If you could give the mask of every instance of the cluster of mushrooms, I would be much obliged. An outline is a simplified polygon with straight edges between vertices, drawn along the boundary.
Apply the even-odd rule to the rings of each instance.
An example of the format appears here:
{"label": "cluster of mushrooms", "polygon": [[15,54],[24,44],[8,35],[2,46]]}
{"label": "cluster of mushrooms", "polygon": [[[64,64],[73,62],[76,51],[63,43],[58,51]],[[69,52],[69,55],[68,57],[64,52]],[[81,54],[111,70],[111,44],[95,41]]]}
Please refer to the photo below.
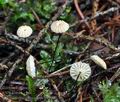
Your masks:
{"label": "cluster of mushrooms", "polygon": [[[76,62],[71,65],[70,70],[70,76],[75,80],[83,82],[84,81],[90,77],[91,73],[91,68],[89,64],[88,63],[84,63],[80,61],[81,62]],[[51,25],[50,27],[52,32],[59,34],[65,33],[69,28],[69,24],[62,20],[56,20],[58,21],[54,21]],[[32,77],[32,78],[36,77],[36,69],[34,59],[35,58],[31,55],[30,55],[27,60],[26,63],[26,68],[28,75]],[[22,25],[24,26],[20,26],[17,31],[17,34],[19,37],[26,38],[30,36],[31,36],[31,35],[33,31],[31,27],[26,25]],[[105,69],[107,68],[106,64],[103,59],[102,59],[97,55],[93,55],[89,58],[93,61],[98,65]]]}

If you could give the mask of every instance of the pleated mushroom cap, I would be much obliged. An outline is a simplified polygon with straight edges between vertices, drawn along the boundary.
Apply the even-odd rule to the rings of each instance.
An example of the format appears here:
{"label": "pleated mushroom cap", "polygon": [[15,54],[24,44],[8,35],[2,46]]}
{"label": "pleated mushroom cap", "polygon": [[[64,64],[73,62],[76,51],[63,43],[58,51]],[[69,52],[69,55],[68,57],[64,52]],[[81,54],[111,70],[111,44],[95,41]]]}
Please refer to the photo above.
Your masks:
{"label": "pleated mushroom cap", "polygon": [[35,75],[36,69],[34,59],[35,58],[31,55],[30,55],[27,60],[26,63],[26,68],[28,75],[32,77],[33,78],[34,78],[36,74]]}
{"label": "pleated mushroom cap", "polygon": [[72,65],[70,69],[70,76],[75,80],[80,81],[84,81],[90,77],[91,73],[91,66],[90,68],[89,64],[80,62],[77,62],[73,64]]}
{"label": "pleated mushroom cap", "polygon": [[31,27],[26,25],[22,26],[20,26],[17,31],[17,35],[20,37],[25,38],[29,37],[32,33],[33,31]]}
{"label": "pleated mushroom cap", "polygon": [[51,30],[56,33],[62,33],[66,32],[69,28],[69,24],[62,20],[56,20],[58,21],[54,21],[51,25]]}
{"label": "pleated mushroom cap", "polygon": [[107,69],[107,66],[103,59],[101,58],[97,55],[93,55],[90,57],[92,61],[93,61],[98,65],[105,69]]}

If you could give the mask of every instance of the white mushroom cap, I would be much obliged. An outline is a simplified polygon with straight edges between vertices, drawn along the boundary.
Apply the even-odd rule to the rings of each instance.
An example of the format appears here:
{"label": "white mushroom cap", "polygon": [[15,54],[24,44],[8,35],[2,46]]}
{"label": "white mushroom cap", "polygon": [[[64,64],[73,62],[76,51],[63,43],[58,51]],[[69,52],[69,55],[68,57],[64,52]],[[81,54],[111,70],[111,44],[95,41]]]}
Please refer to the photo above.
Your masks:
{"label": "white mushroom cap", "polygon": [[70,69],[70,76],[75,80],[79,81],[83,81],[87,79],[88,79],[91,74],[91,66],[90,68],[89,64],[80,62],[77,62],[73,64],[72,65]]}
{"label": "white mushroom cap", "polygon": [[22,25],[24,26],[20,26],[17,31],[17,35],[20,37],[26,38],[30,36],[31,35],[33,31],[31,27],[26,25]]}
{"label": "white mushroom cap", "polygon": [[56,20],[58,21],[54,21],[51,25],[51,30],[56,33],[62,33],[66,32],[69,28],[69,24],[62,20]]}
{"label": "white mushroom cap", "polygon": [[93,55],[90,57],[92,61],[93,61],[98,65],[105,69],[107,69],[107,66],[103,59],[102,59],[97,55]]}
{"label": "white mushroom cap", "polygon": [[26,63],[26,68],[28,75],[32,77],[32,78],[36,76],[35,72],[36,72],[35,62],[34,61],[34,57],[31,55],[30,55],[27,60]]}

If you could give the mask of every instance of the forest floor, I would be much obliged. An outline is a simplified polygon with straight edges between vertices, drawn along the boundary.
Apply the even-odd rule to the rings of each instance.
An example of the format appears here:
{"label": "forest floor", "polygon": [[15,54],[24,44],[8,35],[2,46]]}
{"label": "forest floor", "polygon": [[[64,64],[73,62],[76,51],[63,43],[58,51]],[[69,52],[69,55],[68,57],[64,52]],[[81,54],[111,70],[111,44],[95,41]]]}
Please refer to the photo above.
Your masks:
{"label": "forest floor", "polygon": [[[120,1],[118,0],[0,0],[0,102],[120,102]],[[76,79],[71,75],[70,71],[75,63],[76,65],[79,61],[89,66],[91,72],[85,80],[82,80],[82,72],[78,72],[80,67],[86,75],[86,73],[88,74],[83,66],[79,65],[75,68],[77,74]],[[66,22],[68,25],[69,29],[64,32],[59,33],[52,31],[51,26],[56,20],[60,20]],[[26,25],[32,30],[32,34],[28,37],[20,37],[18,33],[18,28]],[[62,30],[66,29],[63,25],[59,30]],[[58,29],[58,25],[52,28]],[[92,58],[93,54],[97,57]],[[31,55],[35,62],[30,58]],[[26,69],[28,65],[30,69]]]}

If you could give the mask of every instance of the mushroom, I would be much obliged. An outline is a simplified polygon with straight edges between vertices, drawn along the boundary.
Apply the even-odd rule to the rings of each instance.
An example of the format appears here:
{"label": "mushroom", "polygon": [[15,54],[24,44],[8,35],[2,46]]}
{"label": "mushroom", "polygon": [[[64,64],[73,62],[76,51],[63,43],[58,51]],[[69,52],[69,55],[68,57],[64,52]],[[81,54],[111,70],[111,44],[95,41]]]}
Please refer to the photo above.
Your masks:
{"label": "mushroom", "polygon": [[20,26],[17,31],[17,35],[20,37],[25,38],[29,37],[32,33],[33,31],[31,27],[26,25],[22,25],[24,26]]}
{"label": "mushroom", "polygon": [[32,77],[33,79],[36,75],[36,69],[34,59],[35,58],[31,55],[30,55],[27,60],[26,63],[26,68],[28,75]]}
{"label": "mushroom", "polygon": [[90,64],[84,63],[80,61],[81,62],[77,62],[73,64],[72,65],[70,69],[70,75],[74,80],[81,81],[81,82],[86,80],[87,79],[88,79],[91,74],[91,67],[88,65]]}
{"label": "mushroom", "polygon": [[[69,24],[62,20],[56,20],[58,21],[54,21],[51,25],[51,31],[53,31],[55,33],[59,34],[59,35],[55,49],[54,54],[55,55],[59,42],[60,38],[62,35],[62,33],[65,33],[69,28]],[[51,69],[52,65],[54,61],[54,57],[53,57],[51,65],[49,69]]]}
{"label": "mushroom", "polygon": [[107,69],[107,66],[103,59],[102,59],[97,55],[93,55],[90,57],[92,61],[93,61],[98,65],[105,69]]}
{"label": "mushroom", "polygon": [[58,21],[54,21],[51,25],[51,30],[55,33],[62,33],[66,32],[69,28],[69,24],[62,20],[56,20]]}

